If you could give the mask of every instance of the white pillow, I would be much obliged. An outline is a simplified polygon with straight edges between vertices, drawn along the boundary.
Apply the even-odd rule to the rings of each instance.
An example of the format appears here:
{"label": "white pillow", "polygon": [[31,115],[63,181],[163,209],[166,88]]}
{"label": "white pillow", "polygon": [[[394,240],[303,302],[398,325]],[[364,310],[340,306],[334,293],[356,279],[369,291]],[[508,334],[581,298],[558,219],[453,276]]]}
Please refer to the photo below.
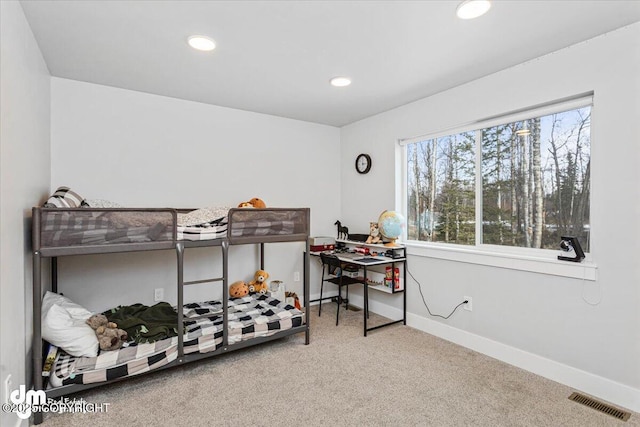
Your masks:
{"label": "white pillow", "polygon": [[95,332],[85,321],[93,314],[64,296],[47,291],[44,297],[42,307],[42,338],[72,355],[78,357],[97,357],[99,345]]}

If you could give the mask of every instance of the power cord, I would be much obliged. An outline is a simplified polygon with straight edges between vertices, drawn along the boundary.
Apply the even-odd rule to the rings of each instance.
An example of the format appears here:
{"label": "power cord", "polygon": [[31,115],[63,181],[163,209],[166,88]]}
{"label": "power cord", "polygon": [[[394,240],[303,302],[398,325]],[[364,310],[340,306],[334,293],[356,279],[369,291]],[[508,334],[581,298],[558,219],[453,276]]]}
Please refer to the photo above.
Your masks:
{"label": "power cord", "polygon": [[595,282],[593,286],[597,287],[598,295],[597,301],[590,301],[585,295],[585,290],[588,285],[586,280],[583,276],[582,283],[582,299],[588,304],[592,306],[596,306],[600,304],[602,300],[602,291],[599,283]]}
{"label": "power cord", "polygon": [[430,315],[434,317],[439,317],[445,319],[445,320],[451,317],[458,308],[463,305],[467,303],[468,303],[468,299],[460,303],[452,310],[450,314],[445,317],[446,316],[431,313],[431,312],[427,304],[421,288],[421,284],[420,283],[412,274],[407,267],[407,272],[411,278],[415,281],[418,286],[419,291],[423,302],[429,314]]}

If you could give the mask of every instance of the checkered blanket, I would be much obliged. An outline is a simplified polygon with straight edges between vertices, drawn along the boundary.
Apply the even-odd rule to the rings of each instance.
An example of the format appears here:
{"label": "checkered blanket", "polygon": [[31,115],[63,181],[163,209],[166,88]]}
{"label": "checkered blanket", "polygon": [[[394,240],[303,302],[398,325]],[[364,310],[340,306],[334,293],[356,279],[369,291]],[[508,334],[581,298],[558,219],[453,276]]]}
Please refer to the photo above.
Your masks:
{"label": "checkered blanket", "polygon": [[201,224],[191,225],[177,225],[177,240],[188,240],[192,241],[209,240],[227,237],[228,217],[224,217],[215,219]]}
{"label": "checkered blanket", "polygon": [[[139,344],[133,343],[118,350],[101,352],[97,357],[75,357],[61,351],[56,359],[50,378],[50,387],[57,387],[70,384],[86,384],[107,381],[117,378],[139,374],[166,365],[177,358],[177,336],[169,339],[149,343]],[[240,298],[230,299],[228,305],[229,345],[255,337],[271,335],[279,331],[302,325],[303,315],[301,311],[290,305],[265,295],[258,294]],[[206,302],[187,304],[182,307],[185,319],[184,354],[213,352],[222,344],[223,330],[222,301],[208,301]]]}
{"label": "checkered blanket", "polygon": [[[231,232],[231,236],[235,237],[254,236],[287,235],[294,233],[294,221],[248,221],[246,222],[234,222]],[[223,238],[227,236],[228,228],[228,217],[224,217],[207,223],[189,226],[177,226],[177,239],[196,241]]]}
{"label": "checkered blanket", "polygon": [[288,221],[245,221],[247,222],[238,221],[234,222],[231,232],[231,237],[254,236],[281,235],[293,234],[294,230],[295,222],[286,220]]}
{"label": "checkered blanket", "polygon": [[[163,212],[153,211],[130,211],[114,209],[107,211],[88,208],[80,210],[68,210],[60,208],[43,211],[41,225],[41,247],[63,247],[87,245],[100,245],[165,241],[172,241],[174,224],[170,211]],[[300,231],[295,228],[300,226],[299,212],[277,212],[247,209],[235,213],[231,231],[229,232],[229,215],[219,216],[222,210],[197,210],[205,212],[197,218],[204,222],[197,223],[187,214],[180,214],[176,230],[176,240],[198,241],[218,239],[228,237],[253,237],[289,235]],[[180,222],[184,218],[191,219]]]}
{"label": "checkered blanket", "polygon": [[[302,325],[302,312],[294,307],[279,300],[263,294],[255,294],[239,298],[231,298],[228,302],[229,343],[231,344],[255,337],[271,335],[279,330],[283,330]],[[195,318],[220,314],[218,319],[220,326],[222,322],[222,301],[209,301],[202,303],[186,304],[184,310],[185,318]]]}
{"label": "checkered blanket", "polygon": [[233,343],[255,337],[271,335],[279,330],[289,329],[298,326],[302,325],[302,312],[294,307],[278,300],[262,294],[258,294],[239,298],[234,298],[230,299],[228,305],[229,339],[229,343]]}
{"label": "checkered blanket", "polygon": [[88,209],[84,211],[68,211],[60,209],[43,212],[41,226],[41,247],[64,247],[68,246],[128,243],[173,240],[171,214],[149,216],[145,219],[144,212],[129,213],[97,211]]}
{"label": "checkered blanket", "polygon": [[[106,381],[121,377],[137,375],[164,366],[177,358],[177,351],[178,337],[173,337],[150,343],[132,343],[118,350],[110,351],[101,351],[97,357],[75,357],[61,351],[56,359],[49,382],[50,387],[57,387],[72,384],[87,384]],[[217,318],[202,318],[185,322],[186,332],[184,336],[184,354],[198,352],[205,353],[215,350],[222,342],[222,328],[214,323]]]}
{"label": "checkered blanket", "polygon": [[303,209],[282,209],[274,208],[272,209],[234,209],[229,212],[230,220],[230,228],[229,237],[232,243],[234,238],[249,237],[276,236],[307,233],[308,221],[307,212]]}

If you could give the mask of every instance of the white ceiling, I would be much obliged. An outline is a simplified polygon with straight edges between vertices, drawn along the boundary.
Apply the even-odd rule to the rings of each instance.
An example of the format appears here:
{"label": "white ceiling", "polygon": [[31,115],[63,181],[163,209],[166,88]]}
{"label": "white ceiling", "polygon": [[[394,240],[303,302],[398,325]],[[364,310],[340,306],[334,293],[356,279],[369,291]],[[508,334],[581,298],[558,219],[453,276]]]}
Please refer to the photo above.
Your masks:
{"label": "white ceiling", "polygon": [[[474,20],[460,20],[454,15],[459,1],[24,1],[22,6],[51,73],[55,76],[318,123],[341,126],[433,94],[640,20],[640,1],[588,0],[549,1],[495,0],[489,14]],[[198,52],[188,47],[185,40],[191,34],[205,34],[216,40],[218,47],[211,53]],[[354,80],[346,89],[329,86],[329,78],[344,74]]]}

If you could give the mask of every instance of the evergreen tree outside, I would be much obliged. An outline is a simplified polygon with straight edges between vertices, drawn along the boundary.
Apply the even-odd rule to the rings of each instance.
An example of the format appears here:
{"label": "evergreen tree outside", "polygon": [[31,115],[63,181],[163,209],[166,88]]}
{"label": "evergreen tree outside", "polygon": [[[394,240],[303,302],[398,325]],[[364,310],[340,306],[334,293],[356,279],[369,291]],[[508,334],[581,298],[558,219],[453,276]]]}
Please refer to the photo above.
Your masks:
{"label": "evergreen tree outside", "polygon": [[[590,130],[591,106],[499,125],[488,128],[413,143],[407,145],[408,173],[407,199],[408,239],[413,240],[473,245],[477,243],[549,249],[557,249],[561,236],[577,236],[584,249],[589,251],[590,159]],[[475,156],[476,139],[481,150],[480,173],[482,181],[482,192],[476,196],[475,185],[476,160]],[[482,236],[475,237],[475,196],[482,199],[481,225]]]}
{"label": "evergreen tree outside", "polygon": [[407,146],[408,170],[408,198],[409,204],[408,215],[408,238],[412,240],[452,243],[471,245],[475,244],[475,146],[474,131],[421,141]]}

